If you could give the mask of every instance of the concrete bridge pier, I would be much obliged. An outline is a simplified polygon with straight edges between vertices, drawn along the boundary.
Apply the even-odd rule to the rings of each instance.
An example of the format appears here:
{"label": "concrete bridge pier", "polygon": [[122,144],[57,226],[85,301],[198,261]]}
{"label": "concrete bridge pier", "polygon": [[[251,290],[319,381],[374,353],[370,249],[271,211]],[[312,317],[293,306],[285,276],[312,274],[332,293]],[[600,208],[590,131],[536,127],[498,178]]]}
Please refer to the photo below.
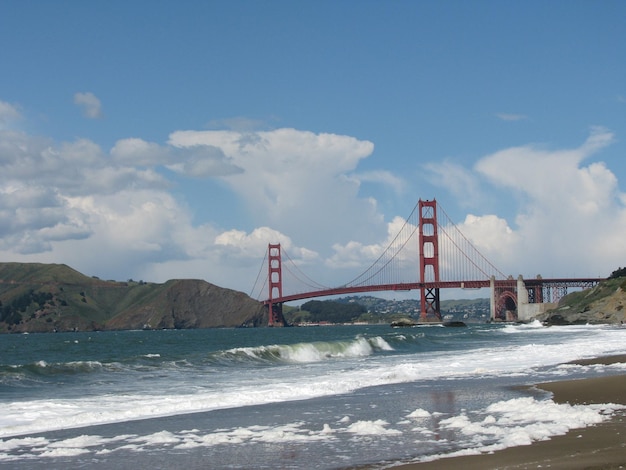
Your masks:
{"label": "concrete bridge pier", "polygon": [[517,319],[522,322],[531,321],[538,315],[539,315],[557,307],[558,303],[549,302],[537,303],[530,303],[529,300],[528,290],[524,282],[522,275],[519,275],[517,282],[517,296],[518,300],[517,305]]}
{"label": "concrete bridge pier", "polygon": [[490,321],[492,322],[496,320],[496,309],[495,286],[495,276],[492,275],[490,278]]}
{"label": "concrete bridge pier", "polygon": [[[507,291],[505,295],[515,300],[516,308],[516,317],[517,321],[524,322],[532,321],[537,316],[549,310],[557,307],[557,303],[544,302],[544,303],[535,302],[531,303],[529,295],[528,289],[522,275],[519,275],[514,288],[515,292]],[[490,321],[499,321],[503,319],[498,318],[496,310],[500,299],[496,297],[496,285],[495,277],[491,275],[490,282]],[[502,296],[502,292],[498,295]]]}

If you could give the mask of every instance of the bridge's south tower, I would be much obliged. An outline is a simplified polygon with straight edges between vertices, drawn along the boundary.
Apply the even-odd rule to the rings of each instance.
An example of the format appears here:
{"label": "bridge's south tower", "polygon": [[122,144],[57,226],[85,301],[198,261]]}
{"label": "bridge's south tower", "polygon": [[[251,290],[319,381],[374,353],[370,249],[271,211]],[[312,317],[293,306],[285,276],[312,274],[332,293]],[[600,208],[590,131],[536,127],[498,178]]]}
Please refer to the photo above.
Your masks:
{"label": "bridge's south tower", "polygon": [[422,321],[437,320],[441,320],[440,307],[440,291],[439,287],[425,287],[424,282],[437,283],[440,281],[439,272],[439,254],[438,241],[436,200],[428,201],[424,201],[419,199],[419,234],[420,256],[420,275],[421,311],[420,318]]}

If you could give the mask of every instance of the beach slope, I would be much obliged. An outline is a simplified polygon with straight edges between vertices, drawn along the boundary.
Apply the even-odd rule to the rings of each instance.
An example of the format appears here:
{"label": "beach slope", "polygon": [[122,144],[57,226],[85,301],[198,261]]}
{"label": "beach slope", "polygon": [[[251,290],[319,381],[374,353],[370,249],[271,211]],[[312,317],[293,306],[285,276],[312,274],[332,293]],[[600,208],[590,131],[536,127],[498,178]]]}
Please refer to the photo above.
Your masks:
{"label": "beach slope", "polygon": [[[405,470],[440,470],[460,467],[464,470],[515,469],[527,469],[548,468],[552,470],[595,470],[626,469],[626,413],[620,411],[612,419],[596,425],[580,429],[574,429],[562,436],[556,436],[548,440],[536,442],[528,446],[513,447],[492,453],[439,459],[435,461],[401,465],[393,467]],[[538,388],[551,392],[556,403],[578,404],[611,403],[626,405],[626,375],[617,375],[537,384]],[[575,362],[582,365],[626,362],[626,355],[580,361]]]}

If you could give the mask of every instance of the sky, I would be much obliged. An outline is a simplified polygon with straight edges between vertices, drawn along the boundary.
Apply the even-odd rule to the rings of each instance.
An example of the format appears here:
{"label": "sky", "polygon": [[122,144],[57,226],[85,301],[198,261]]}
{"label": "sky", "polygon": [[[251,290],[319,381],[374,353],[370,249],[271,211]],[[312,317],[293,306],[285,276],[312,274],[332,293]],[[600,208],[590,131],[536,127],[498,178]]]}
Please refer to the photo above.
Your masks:
{"label": "sky", "polygon": [[105,2],[2,0],[0,12],[0,261],[64,263],[88,275],[106,279],[160,282],[176,278],[195,278],[251,294],[269,243],[278,243],[306,275],[326,286],[340,286],[367,269],[388,244],[399,217],[407,218],[420,198],[434,200],[497,268],[516,277],[605,277],[626,263],[626,3],[622,1],[305,1],[109,1]]}

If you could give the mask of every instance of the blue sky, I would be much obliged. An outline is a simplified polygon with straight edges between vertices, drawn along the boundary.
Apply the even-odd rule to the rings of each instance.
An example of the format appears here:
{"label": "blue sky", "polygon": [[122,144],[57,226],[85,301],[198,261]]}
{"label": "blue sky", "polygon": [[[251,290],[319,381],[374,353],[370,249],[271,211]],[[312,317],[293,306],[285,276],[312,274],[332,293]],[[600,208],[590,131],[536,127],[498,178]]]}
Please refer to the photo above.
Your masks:
{"label": "blue sky", "polygon": [[4,261],[63,262],[89,275],[120,280],[130,278],[159,282],[174,278],[199,278],[248,293],[256,278],[268,242],[281,242],[303,271],[324,285],[340,285],[364,270],[387,244],[399,217],[407,217],[419,198],[436,199],[460,228],[501,271],[528,276],[604,276],[626,264],[626,59],[626,3],[619,1],[473,1],[212,1],[57,2],[6,0],[0,3],[0,258]]}

